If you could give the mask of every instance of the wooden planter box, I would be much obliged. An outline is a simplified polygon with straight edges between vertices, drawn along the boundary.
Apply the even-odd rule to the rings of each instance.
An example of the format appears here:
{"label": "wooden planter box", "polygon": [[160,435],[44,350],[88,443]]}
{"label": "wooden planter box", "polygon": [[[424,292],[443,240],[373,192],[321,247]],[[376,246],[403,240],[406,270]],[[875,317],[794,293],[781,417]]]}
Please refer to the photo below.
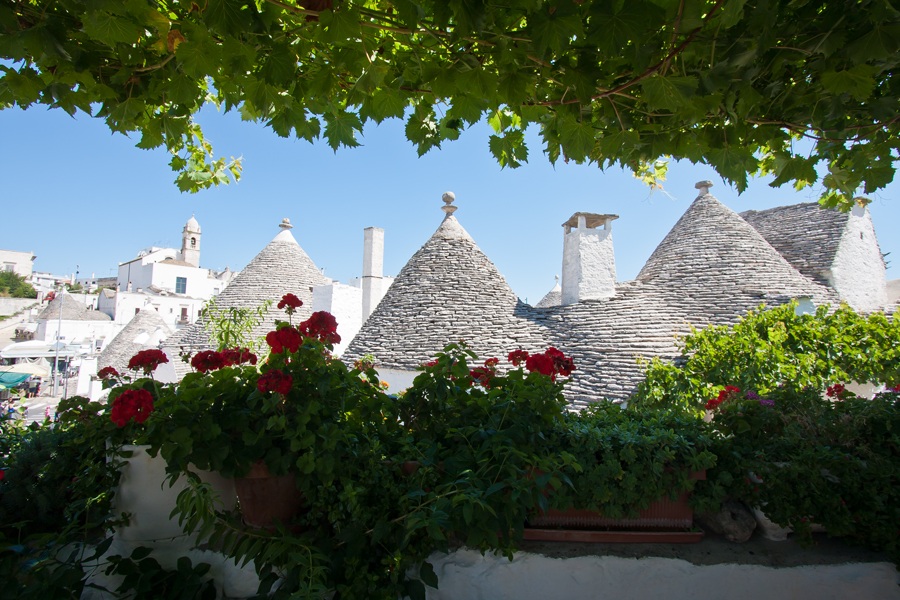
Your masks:
{"label": "wooden planter box", "polygon": [[[688,502],[689,492],[684,492],[677,499],[662,498],[655,501],[633,518],[612,519],[597,511],[572,508],[563,511],[552,509],[531,517],[524,533],[524,539],[548,541],[654,543],[662,542],[677,543],[691,543],[700,541],[704,533],[690,530],[693,526],[693,511]],[[705,480],[705,471],[692,473],[691,479]]]}

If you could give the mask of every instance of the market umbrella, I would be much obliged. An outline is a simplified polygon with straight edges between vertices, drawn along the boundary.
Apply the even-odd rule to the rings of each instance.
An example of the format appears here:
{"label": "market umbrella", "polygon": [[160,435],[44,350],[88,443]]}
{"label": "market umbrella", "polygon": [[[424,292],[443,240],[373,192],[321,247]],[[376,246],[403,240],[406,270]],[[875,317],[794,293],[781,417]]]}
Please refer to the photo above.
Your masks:
{"label": "market umbrella", "polygon": [[35,363],[24,363],[20,362],[12,365],[6,365],[0,366],[0,373],[8,373],[25,374],[33,376],[48,377],[50,373],[49,367]]}

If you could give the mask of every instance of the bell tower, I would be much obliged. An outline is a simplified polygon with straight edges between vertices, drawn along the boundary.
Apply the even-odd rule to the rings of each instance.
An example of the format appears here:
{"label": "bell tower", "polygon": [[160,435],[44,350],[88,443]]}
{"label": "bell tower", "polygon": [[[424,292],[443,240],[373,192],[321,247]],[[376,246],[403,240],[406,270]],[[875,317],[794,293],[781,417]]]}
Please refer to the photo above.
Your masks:
{"label": "bell tower", "polygon": [[200,259],[201,229],[198,222],[192,215],[183,228],[182,238],[181,259],[194,267],[199,267]]}

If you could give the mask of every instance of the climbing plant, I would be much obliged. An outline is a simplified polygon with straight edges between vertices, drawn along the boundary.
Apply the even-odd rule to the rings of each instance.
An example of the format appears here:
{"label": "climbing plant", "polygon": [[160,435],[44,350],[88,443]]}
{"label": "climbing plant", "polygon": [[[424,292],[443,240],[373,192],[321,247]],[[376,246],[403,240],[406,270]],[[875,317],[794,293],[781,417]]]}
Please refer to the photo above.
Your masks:
{"label": "climbing plant", "polygon": [[797,314],[795,302],[774,308],[760,308],[750,312],[733,326],[712,326],[702,330],[695,329],[683,341],[682,358],[674,363],[654,359],[647,366],[645,379],[629,402],[637,406],[678,406],[699,412],[728,385],[743,390],[752,390],[763,395],[782,387],[799,390],[810,388],[822,393],[833,383],[876,382],[892,387],[900,383],[900,319],[880,313],[861,315],[845,305],[832,312],[828,306],[819,307],[814,314]]}
{"label": "climbing plant", "polygon": [[[112,131],[137,134],[139,148],[167,147],[180,189],[194,191],[240,177],[240,161],[218,157],[194,117],[206,104],[239,111],[244,119],[264,123],[279,136],[326,140],[333,149],[356,146],[364,124],[394,118],[406,120],[405,135],[421,154],[457,137],[470,125],[486,118],[494,130],[487,143],[500,166],[517,167],[530,158],[524,131],[535,126],[548,159],[623,166],[652,184],[664,170],[666,157],[707,164],[743,192],[751,175],[771,174],[774,185],[821,186],[823,203],[849,208],[856,193],[870,193],[892,182],[899,143],[898,88],[891,80],[900,60],[900,12],[888,1],[728,0],[370,0],[6,0],[0,4],[0,96],[0,107],[42,105],[103,119]],[[811,149],[797,149],[800,139],[811,140]]]}

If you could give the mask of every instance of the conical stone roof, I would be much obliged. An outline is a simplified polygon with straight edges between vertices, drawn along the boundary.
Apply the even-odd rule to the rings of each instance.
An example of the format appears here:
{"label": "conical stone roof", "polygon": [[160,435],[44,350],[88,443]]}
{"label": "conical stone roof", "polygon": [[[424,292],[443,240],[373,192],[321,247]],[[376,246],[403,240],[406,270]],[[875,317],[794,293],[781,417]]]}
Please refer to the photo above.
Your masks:
{"label": "conical stone roof", "polygon": [[535,305],[535,308],[548,308],[561,305],[562,301],[561,287],[557,279],[555,286]]}
{"label": "conical stone roof", "polygon": [[795,205],[778,207],[766,210],[741,212],[740,216],[756,229],[768,242],[798,270],[808,277],[824,285],[830,285],[829,275],[850,215],[833,209],[826,209],[817,203],[805,203]]}
{"label": "conical stone roof", "polygon": [[406,370],[413,370],[430,359],[450,342],[465,341],[480,358],[505,357],[512,349],[544,350],[546,346],[544,330],[526,318],[532,308],[520,302],[496,267],[484,254],[449,209],[447,215],[433,235],[407,262],[381,301],[342,356],[347,360],[355,360],[371,352],[379,367]]}
{"label": "conical stone roof", "polygon": [[[110,317],[104,313],[89,309],[70,294],[63,293],[59,293],[39,314],[36,320],[43,320],[48,321],[57,319],[77,321],[111,321]],[[60,313],[60,305],[62,305],[62,310]]]}
{"label": "conical stone roof", "polygon": [[[238,308],[255,309],[268,300],[273,302],[262,323],[253,330],[251,337],[258,339],[274,328],[275,319],[286,320],[286,314],[275,307],[285,293],[293,293],[303,302],[303,306],[294,314],[293,321],[298,322],[312,315],[312,287],[328,283],[328,279],[323,275],[290,232],[291,225],[286,220],[281,224],[282,230],[231,282],[215,299],[215,305],[219,308]],[[167,346],[183,347],[195,350],[204,349],[212,344],[202,318],[192,325],[181,330],[171,337]]]}
{"label": "conical stone roof", "polygon": [[721,203],[704,188],[698,197],[656,249],[638,275],[637,281],[677,288],[688,299],[699,303],[730,303],[733,295],[748,294],[758,296],[761,302],[778,303],[804,296],[811,297],[816,304],[835,304],[837,299],[834,293],[800,273],[764,239],[762,235],[736,213]]}
{"label": "conical stone roof", "polygon": [[160,342],[171,336],[172,330],[156,310],[148,309],[139,312],[133,316],[131,320],[109,343],[99,356],[97,364],[98,370],[109,366],[114,368],[121,374],[128,373],[128,362],[138,351],[159,347]]}

